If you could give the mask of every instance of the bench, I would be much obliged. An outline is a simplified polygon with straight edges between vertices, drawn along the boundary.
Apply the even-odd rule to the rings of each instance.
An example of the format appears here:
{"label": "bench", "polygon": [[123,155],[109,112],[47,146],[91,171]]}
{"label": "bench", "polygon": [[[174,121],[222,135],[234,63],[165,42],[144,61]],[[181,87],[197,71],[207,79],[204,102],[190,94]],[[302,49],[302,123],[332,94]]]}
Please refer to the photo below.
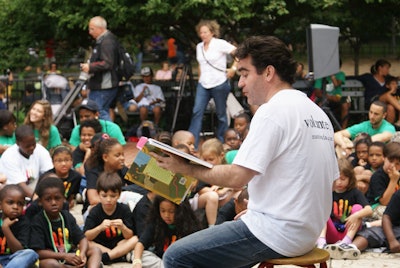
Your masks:
{"label": "bench", "polygon": [[[365,105],[364,88],[362,84],[359,80],[352,78],[348,78],[350,79],[346,79],[345,83],[342,87],[342,97],[351,97],[351,107],[349,111],[349,115],[358,115],[362,118],[359,119],[365,119],[368,114],[368,110],[365,109]],[[296,81],[293,85],[293,87],[302,91],[306,93],[310,93],[313,86],[313,81],[302,80]]]}
{"label": "bench", "polygon": [[[350,119],[357,122],[367,119],[368,112],[365,108],[364,88],[361,82],[355,78],[349,77],[342,87],[342,97],[351,97],[351,107],[349,111]],[[165,117],[172,117],[178,90],[179,88],[179,83],[174,81],[154,81],[154,83],[162,87],[166,99],[167,105],[170,105],[169,110],[162,116],[165,121]],[[291,86],[308,94],[311,93],[313,86],[313,81],[303,80],[298,80]],[[125,128],[128,128],[134,124],[138,124],[140,121],[138,112],[127,113],[128,118],[128,122],[121,122]],[[214,114],[210,111],[207,110],[205,114],[207,121],[211,121],[210,126],[205,126],[206,129],[213,131],[214,125],[213,118],[214,120]],[[183,93],[184,97],[189,98],[189,97],[194,98],[194,94],[193,89],[190,85],[186,84],[185,90]],[[133,79],[132,82],[135,86],[142,81],[139,79]],[[180,113],[180,115],[192,112],[186,109]],[[239,90],[236,82],[234,85],[235,90]],[[152,115],[151,111],[149,111],[150,121]],[[166,121],[171,121],[171,118],[170,118]],[[187,125],[188,121],[183,124]],[[185,122],[189,119],[185,118]],[[236,98],[241,99],[241,96]],[[182,101],[180,105],[183,105]]]}
{"label": "bench", "polygon": [[352,109],[348,112],[351,114],[368,114],[368,110],[365,109],[364,87],[360,81],[355,79],[348,79],[342,87],[343,91],[342,92],[342,96],[345,97],[350,97],[352,101]]}

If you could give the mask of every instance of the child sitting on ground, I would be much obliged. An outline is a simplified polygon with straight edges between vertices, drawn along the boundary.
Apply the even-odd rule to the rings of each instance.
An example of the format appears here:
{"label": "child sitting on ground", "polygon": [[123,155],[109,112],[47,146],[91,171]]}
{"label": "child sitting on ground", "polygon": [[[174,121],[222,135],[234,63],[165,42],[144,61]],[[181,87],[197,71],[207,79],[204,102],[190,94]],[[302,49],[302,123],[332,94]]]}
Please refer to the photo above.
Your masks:
{"label": "child sitting on ground", "polygon": [[370,146],[369,147],[368,157],[368,161],[371,167],[371,170],[373,173],[381,167],[383,167],[382,166],[384,162],[384,151],[385,143],[377,141],[376,142],[372,142]]}
{"label": "child sitting on ground", "polygon": [[[200,154],[200,158],[207,162],[211,163],[213,165],[225,164],[225,155],[222,142],[216,138],[212,138],[207,140],[202,144]],[[199,182],[197,190],[201,198],[201,195],[211,191],[217,192],[219,200],[219,207],[220,207],[227,203],[240,189],[234,189],[227,187],[220,187],[216,185],[212,185],[204,184],[203,182]]]}
{"label": "child sitting on ground", "polygon": [[363,218],[372,215],[372,210],[368,203],[365,196],[356,188],[356,180],[352,166],[347,159],[338,159],[340,177],[334,181],[333,200],[333,205],[331,215],[318,240],[316,245],[320,248],[328,250],[332,259],[351,259],[358,258],[360,254],[351,243],[357,231],[361,228]]}
{"label": "child sitting on ground", "polygon": [[179,130],[175,132],[172,137],[172,146],[175,147],[179,144],[185,144],[189,149],[191,154],[195,156],[197,156],[195,149],[195,139],[194,135],[190,132],[185,130]]}
{"label": "child sitting on ground", "polygon": [[0,253],[0,267],[8,267],[31,268],[38,258],[38,254],[32,249],[28,249],[29,233],[29,223],[22,215],[23,208],[25,203],[24,192],[19,185],[12,184],[10,185],[6,185],[0,192],[0,208],[2,212],[0,234],[0,238],[2,246]]}
{"label": "child sitting on ground", "polygon": [[356,176],[357,182],[357,188],[366,195],[369,188],[370,181],[372,174],[382,166],[384,162],[383,150],[384,150],[385,143],[377,141],[370,144],[368,151],[368,162],[370,166],[370,169],[365,169],[364,167],[360,166],[355,167],[354,170]]}
{"label": "child sitting on ground", "polygon": [[89,157],[91,152],[92,144],[92,138],[98,133],[102,133],[102,127],[100,123],[97,119],[89,119],[82,122],[79,129],[80,141],[79,145],[74,149],[72,153],[73,163],[73,168],[79,172],[83,177],[85,174],[84,165],[86,161]]}
{"label": "child sitting on ground", "polygon": [[[152,206],[148,220],[148,224],[135,247],[134,251],[133,268],[146,267],[163,267],[161,258],[169,246],[177,240],[186,236],[199,230],[199,224],[187,200],[178,205],[160,196],[156,196]],[[153,246],[155,247],[152,251],[146,250]]]}
{"label": "child sitting on ground", "polygon": [[90,211],[85,222],[84,231],[90,245],[100,248],[102,253],[102,263],[109,264],[113,262],[130,261],[131,257],[125,258],[125,256],[133,250],[138,240],[137,236],[134,236],[133,230],[132,215],[131,211],[128,205],[124,204],[118,202],[122,189],[122,181],[117,173],[111,173],[103,172],[99,177],[97,183],[97,187],[100,203],[93,207]]}
{"label": "child sitting on ground", "polygon": [[380,220],[386,207],[395,191],[399,188],[400,171],[400,143],[396,142],[391,142],[386,144],[384,148],[384,161],[383,166],[373,173],[371,177],[370,183],[369,190],[367,194],[367,198],[374,212],[372,218],[376,220]]}
{"label": "child sitting on ground", "polygon": [[230,221],[235,219],[241,216],[243,211],[245,211],[247,208],[248,201],[249,197],[247,188],[244,188],[244,189],[238,192],[237,196],[234,197],[227,203],[219,209],[217,219],[217,223],[215,224],[220,224],[226,221]]}
{"label": "child sitting on ground", "polygon": [[38,143],[36,141],[32,127],[28,125],[22,125],[17,127],[15,131],[16,143],[10,147],[5,151],[0,159],[0,169],[7,179],[7,184],[19,184],[23,189],[27,198],[32,198],[39,176],[53,167],[53,165],[50,154],[47,149]]}
{"label": "child sitting on ground", "polygon": [[360,139],[356,141],[354,147],[355,153],[355,157],[352,161],[351,159],[351,164],[355,167],[360,166],[364,168],[365,169],[370,169],[370,166],[368,162],[368,153],[369,147],[371,143],[370,139],[366,138],[367,139]]}
{"label": "child sitting on ground", "polygon": [[49,173],[53,173],[57,175],[61,180],[62,178],[65,188],[65,197],[69,204],[69,208],[73,207],[75,203],[74,202],[75,197],[79,192],[82,176],[81,174],[72,168],[72,151],[67,147],[62,145],[54,148],[52,151],[51,155],[54,167],[55,168],[48,170],[45,174]]}
{"label": "child sitting on ground", "polygon": [[244,141],[245,137],[246,137],[249,130],[250,124],[250,120],[251,122],[250,116],[246,113],[241,113],[234,118],[234,129],[239,133],[241,141]]}
{"label": "child sitting on ground", "polygon": [[399,190],[395,192],[385,210],[382,219],[382,226],[377,226],[369,228],[366,228],[358,232],[353,242],[353,243],[357,248],[358,250],[362,251],[369,247],[372,248],[387,247],[387,250],[393,253],[400,253],[400,192]]}
{"label": "child sitting on ground", "polygon": [[62,210],[63,204],[65,199],[64,194],[65,190],[63,182],[60,178],[54,177],[48,177],[39,183],[37,189],[37,194],[40,202],[43,208],[42,212],[37,214],[32,221],[31,227],[30,248],[36,250],[39,255],[40,263],[40,267],[69,267],[67,266],[95,268],[102,267],[101,260],[101,253],[98,248],[88,246],[88,242],[83,233],[78,226],[74,217],[68,210]]}
{"label": "child sitting on ground", "polygon": [[227,152],[233,150],[238,150],[242,142],[242,141],[239,134],[236,130],[232,128],[228,128],[224,136],[224,142],[223,147],[224,145],[224,151]]}
{"label": "child sitting on ground", "polygon": [[128,169],[125,165],[124,148],[116,138],[110,138],[109,134],[102,133],[98,133],[91,139],[96,140],[93,144],[93,148],[91,150],[91,154],[85,165],[85,172],[87,184],[86,199],[83,206],[84,219],[86,216],[87,210],[99,203],[100,199],[96,185],[99,175],[104,171],[108,173],[117,173],[125,190],[128,190],[142,194],[148,193],[143,188],[136,185],[125,178],[125,174],[127,173]]}

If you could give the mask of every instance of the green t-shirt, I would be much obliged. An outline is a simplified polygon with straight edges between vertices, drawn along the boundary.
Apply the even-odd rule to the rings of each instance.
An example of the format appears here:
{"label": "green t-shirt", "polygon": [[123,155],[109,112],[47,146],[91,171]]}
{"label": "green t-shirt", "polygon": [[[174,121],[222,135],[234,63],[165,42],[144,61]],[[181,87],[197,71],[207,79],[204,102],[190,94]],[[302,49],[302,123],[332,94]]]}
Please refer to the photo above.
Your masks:
{"label": "green t-shirt", "polygon": [[[62,144],[60,136],[58,129],[55,125],[51,125],[50,128],[50,132],[48,144],[47,143],[46,149],[48,150]],[[39,143],[40,139],[39,131],[36,129],[34,129],[34,134],[37,142]]]}
{"label": "green t-shirt", "polygon": [[228,151],[225,155],[225,159],[227,163],[228,164],[232,164],[234,159],[236,156],[238,152],[238,150],[232,150]]}
{"label": "green t-shirt", "polygon": [[[337,96],[342,96],[342,89],[341,85],[336,87],[334,87],[332,80],[330,76],[326,77],[326,85],[325,90],[326,88],[326,94],[332,96],[339,95]],[[342,82],[342,86],[345,83],[346,77],[344,72],[341,71],[337,73],[336,72],[335,77],[336,79]],[[314,88],[319,89],[323,88],[322,87],[322,78],[320,78],[316,80],[315,79]]]}
{"label": "green t-shirt", "polygon": [[395,127],[390,123],[384,119],[383,120],[380,126],[376,129],[372,128],[372,126],[369,120],[354,125],[348,128],[347,129],[351,135],[351,139],[355,138],[357,134],[364,132],[369,134],[371,136],[382,133],[387,132],[389,132],[393,134],[396,132]]}
{"label": "green t-shirt", "polygon": [[4,146],[10,146],[16,143],[15,134],[15,133],[11,136],[0,136],[0,144]]}
{"label": "green t-shirt", "polygon": [[[99,120],[99,121],[102,127],[102,132],[107,133],[109,136],[117,139],[121,145],[125,145],[126,143],[125,138],[119,126],[113,122],[100,119]],[[76,146],[75,147],[79,145],[81,141],[79,131],[80,133],[80,125],[78,125],[73,128],[69,142],[72,146]]]}
{"label": "green t-shirt", "polygon": [[[14,132],[12,136],[0,136],[0,145],[5,146],[10,146],[16,143],[15,134]],[[1,158],[1,153],[0,156]]]}

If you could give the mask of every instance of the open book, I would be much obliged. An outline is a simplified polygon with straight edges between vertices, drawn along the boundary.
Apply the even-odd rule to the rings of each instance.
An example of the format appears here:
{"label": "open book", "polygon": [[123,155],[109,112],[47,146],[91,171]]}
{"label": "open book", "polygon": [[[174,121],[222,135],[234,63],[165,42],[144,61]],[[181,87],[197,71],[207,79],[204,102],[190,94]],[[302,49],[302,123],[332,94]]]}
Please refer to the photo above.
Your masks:
{"label": "open book", "polygon": [[144,137],[141,137],[137,144],[137,148],[140,149],[135,158],[130,168],[125,177],[126,179],[151,191],[177,204],[180,204],[190,192],[196,183],[197,181],[195,178],[182,174],[172,172],[158,166],[156,159],[150,156],[149,152],[153,152],[165,155],[165,151],[177,155],[186,159],[192,163],[202,165],[211,169],[212,164],[195,157],[191,155],[178,150],[168,145],[153,139]]}

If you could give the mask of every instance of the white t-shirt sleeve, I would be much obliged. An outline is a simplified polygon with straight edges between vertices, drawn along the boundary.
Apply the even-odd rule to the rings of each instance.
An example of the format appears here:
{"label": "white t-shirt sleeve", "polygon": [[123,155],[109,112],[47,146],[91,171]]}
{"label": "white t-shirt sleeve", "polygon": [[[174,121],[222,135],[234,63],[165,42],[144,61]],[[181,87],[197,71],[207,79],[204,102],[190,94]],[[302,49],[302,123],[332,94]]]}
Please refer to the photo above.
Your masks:
{"label": "white t-shirt sleeve", "polygon": [[9,151],[7,151],[11,149],[10,147],[8,150],[4,152],[1,159],[0,160],[0,167],[7,179],[7,184],[17,184],[28,181],[27,180],[27,170],[22,168],[20,159],[17,155],[13,154]]}
{"label": "white t-shirt sleeve", "polygon": [[[54,167],[53,164],[49,151],[39,144],[37,144],[37,146],[35,150],[38,150],[39,162],[39,173],[40,175]],[[41,146],[38,146],[39,145]]]}

